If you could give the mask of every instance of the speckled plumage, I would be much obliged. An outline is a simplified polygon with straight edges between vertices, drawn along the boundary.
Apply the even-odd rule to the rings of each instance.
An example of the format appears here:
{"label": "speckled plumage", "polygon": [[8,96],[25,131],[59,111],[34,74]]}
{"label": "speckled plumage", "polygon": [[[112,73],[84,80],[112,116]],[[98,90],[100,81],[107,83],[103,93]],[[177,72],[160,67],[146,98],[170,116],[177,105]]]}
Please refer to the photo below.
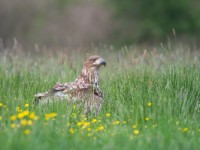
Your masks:
{"label": "speckled plumage", "polygon": [[82,71],[79,77],[73,82],[66,83],[62,84],[58,83],[51,89],[48,91],[43,93],[39,93],[35,95],[35,103],[39,104],[43,104],[55,102],[59,101],[76,102],[82,102],[84,105],[84,114],[86,115],[91,111],[95,113],[96,114],[98,114],[100,110],[103,103],[103,98],[104,100],[103,94],[99,86],[99,69],[102,65],[106,66],[106,61],[101,57],[97,55],[96,55],[89,57],[84,64],[83,67]]}

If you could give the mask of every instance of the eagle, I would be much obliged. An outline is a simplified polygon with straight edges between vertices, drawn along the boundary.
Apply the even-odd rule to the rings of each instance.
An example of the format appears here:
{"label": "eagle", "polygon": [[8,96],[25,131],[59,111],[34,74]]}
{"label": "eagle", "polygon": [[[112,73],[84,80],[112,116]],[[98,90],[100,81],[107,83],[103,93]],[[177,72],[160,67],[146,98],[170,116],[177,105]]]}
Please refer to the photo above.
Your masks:
{"label": "eagle", "polygon": [[99,70],[101,66],[106,66],[106,62],[102,57],[97,55],[93,55],[88,58],[83,65],[83,68],[79,77],[73,82],[63,83],[64,84],[59,83],[55,84],[51,89],[46,92],[42,93],[39,93],[35,95],[34,103],[37,104],[41,105],[49,103],[51,103],[59,101],[76,102],[80,102],[84,104],[84,115],[87,116],[89,112],[95,113],[95,115],[99,114],[100,111],[104,100],[104,96],[99,86]]}

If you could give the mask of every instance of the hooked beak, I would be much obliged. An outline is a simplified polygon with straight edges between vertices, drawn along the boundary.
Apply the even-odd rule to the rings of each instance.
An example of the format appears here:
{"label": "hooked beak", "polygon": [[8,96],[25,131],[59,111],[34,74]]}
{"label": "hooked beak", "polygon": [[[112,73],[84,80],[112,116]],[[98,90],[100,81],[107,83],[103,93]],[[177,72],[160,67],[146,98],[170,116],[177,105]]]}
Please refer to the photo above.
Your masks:
{"label": "hooked beak", "polygon": [[96,66],[100,67],[102,64],[105,68],[106,64],[106,61],[102,58],[100,58],[96,60],[94,64],[93,62],[93,65]]}
{"label": "hooked beak", "polygon": [[106,61],[103,59],[102,59],[100,64],[103,65],[104,65],[105,68],[106,65]]}

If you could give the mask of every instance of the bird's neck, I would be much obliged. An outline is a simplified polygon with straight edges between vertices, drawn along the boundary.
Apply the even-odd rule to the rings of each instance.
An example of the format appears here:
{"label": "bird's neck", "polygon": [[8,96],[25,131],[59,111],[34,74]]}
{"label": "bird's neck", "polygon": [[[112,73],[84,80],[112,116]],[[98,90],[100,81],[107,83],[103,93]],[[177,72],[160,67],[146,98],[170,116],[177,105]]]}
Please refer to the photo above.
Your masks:
{"label": "bird's neck", "polygon": [[99,85],[99,77],[98,70],[89,70],[88,68],[84,67],[82,70],[82,71],[79,78],[75,81],[79,83],[89,84],[93,84],[95,86],[93,87],[98,87]]}

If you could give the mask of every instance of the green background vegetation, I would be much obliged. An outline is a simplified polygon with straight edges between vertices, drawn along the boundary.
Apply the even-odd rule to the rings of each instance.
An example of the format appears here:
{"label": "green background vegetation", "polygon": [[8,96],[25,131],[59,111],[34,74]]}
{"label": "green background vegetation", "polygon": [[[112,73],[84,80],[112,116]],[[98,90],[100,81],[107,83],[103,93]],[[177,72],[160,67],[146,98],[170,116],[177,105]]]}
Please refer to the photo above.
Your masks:
{"label": "green background vegetation", "polygon": [[12,44],[14,38],[27,45],[31,44],[34,45],[35,43],[43,45],[52,46],[88,46],[102,44],[124,45],[128,44],[132,45],[132,44],[140,42],[149,44],[153,42],[158,43],[174,36],[178,39],[176,40],[194,42],[199,40],[200,24],[200,12],[199,8],[200,4],[198,0],[148,0],[130,0],[122,1],[118,0],[92,1],[85,1],[75,0],[77,1],[66,0],[50,1],[42,2],[38,0],[32,1],[28,1],[18,0],[14,2],[11,0],[2,0],[0,3],[0,27],[0,36],[3,40],[5,45]]}

